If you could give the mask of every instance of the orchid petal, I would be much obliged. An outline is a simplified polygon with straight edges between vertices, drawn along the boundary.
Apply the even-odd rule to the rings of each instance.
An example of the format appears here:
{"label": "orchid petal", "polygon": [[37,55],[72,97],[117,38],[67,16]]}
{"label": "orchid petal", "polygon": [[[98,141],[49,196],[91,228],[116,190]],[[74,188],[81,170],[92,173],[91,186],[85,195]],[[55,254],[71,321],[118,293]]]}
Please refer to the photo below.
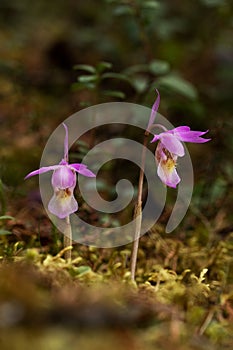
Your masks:
{"label": "orchid petal", "polygon": [[53,214],[59,218],[62,219],[66,218],[68,216],[78,210],[78,204],[73,195],[73,189],[69,189],[65,190],[56,190],[48,205],[48,210]]}
{"label": "orchid petal", "polygon": [[152,143],[157,141],[160,140],[160,136],[161,134],[157,135],[154,135],[154,137],[151,142]]}
{"label": "orchid petal", "polygon": [[71,168],[69,165],[61,165],[59,169],[55,170],[52,176],[52,185],[54,188],[65,189],[72,187],[74,187],[76,184],[76,177],[75,173]]}
{"label": "orchid petal", "polygon": [[[165,152],[167,150],[164,150],[164,147],[161,142],[159,142],[156,148],[155,153],[155,158],[158,164],[160,164],[158,163],[162,160],[166,161],[168,157],[167,156]],[[176,159],[175,160],[176,162]]]}
{"label": "orchid petal", "polygon": [[181,180],[176,170],[175,165],[172,168],[172,169],[163,161],[161,161],[158,166],[157,171],[157,173],[162,182],[168,186],[174,188],[176,188],[177,185],[180,181]]}
{"label": "orchid petal", "polygon": [[161,134],[160,135],[160,141],[169,152],[181,157],[185,154],[183,145],[182,144],[175,135],[170,134],[166,132]]}
{"label": "orchid petal", "polygon": [[93,172],[88,169],[87,170],[87,166],[79,163],[73,163],[75,164],[70,164],[69,167],[73,170],[85,176],[90,177],[96,177],[96,176]]}
{"label": "orchid petal", "polygon": [[58,165],[53,165],[55,166],[42,167],[37,170],[31,172],[23,179],[28,179],[29,177],[37,175],[50,171],[56,170],[60,168],[62,166]]}

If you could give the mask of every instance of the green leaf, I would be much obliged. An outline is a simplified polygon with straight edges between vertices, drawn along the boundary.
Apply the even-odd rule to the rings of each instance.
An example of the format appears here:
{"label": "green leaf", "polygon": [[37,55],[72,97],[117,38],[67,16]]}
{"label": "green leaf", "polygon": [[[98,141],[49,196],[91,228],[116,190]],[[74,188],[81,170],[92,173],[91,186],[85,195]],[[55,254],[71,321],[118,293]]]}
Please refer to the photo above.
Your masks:
{"label": "green leaf", "polygon": [[103,94],[106,96],[108,96],[118,98],[123,99],[125,98],[125,94],[123,92],[114,90],[106,90],[102,92],[104,93]]}
{"label": "green leaf", "polygon": [[141,73],[148,72],[148,68],[149,68],[147,64],[137,64],[139,65],[134,65],[130,67],[129,67],[123,71],[123,74],[128,75],[132,75],[136,73]]}
{"label": "green leaf", "polygon": [[149,1],[144,1],[142,4],[142,8],[147,9],[158,9],[160,7],[160,3],[157,1],[149,0],[151,1],[147,0]]}
{"label": "green leaf", "polygon": [[123,80],[129,82],[129,78],[124,74],[118,73],[111,72],[107,73],[104,73],[101,78],[104,79],[114,79]]}
{"label": "green leaf", "polygon": [[73,68],[73,69],[78,70],[83,70],[90,73],[95,74],[96,72],[96,68],[90,65],[80,64],[76,65]]}
{"label": "green leaf", "polygon": [[94,90],[96,86],[94,83],[86,83],[76,82],[78,83],[73,83],[71,87],[71,90],[74,91],[86,89],[90,90]]}
{"label": "green leaf", "polygon": [[212,7],[224,5],[226,4],[226,1],[224,0],[201,0],[202,4],[208,7]]}
{"label": "green leaf", "polygon": [[77,80],[82,83],[88,83],[97,81],[98,77],[95,75],[83,75],[79,77],[78,78]]}
{"label": "green leaf", "polygon": [[83,275],[92,271],[90,266],[84,266],[86,265],[77,267],[76,272],[77,270],[78,275]]}
{"label": "green leaf", "polygon": [[138,93],[143,93],[146,89],[148,85],[148,78],[142,76],[138,76],[136,77],[131,79],[131,83],[132,85]]}
{"label": "green leaf", "polygon": [[7,215],[2,215],[4,216],[0,216],[0,220],[14,220],[15,218],[11,216]]}
{"label": "green leaf", "polygon": [[89,146],[87,142],[82,140],[79,140],[75,143],[79,146],[84,147],[88,149],[89,149]]}
{"label": "green leaf", "polygon": [[160,75],[165,74],[169,72],[170,66],[168,62],[160,60],[153,60],[149,65],[149,71],[154,74],[156,75]]}
{"label": "green leaf", "polygon": [[[92,106],[92,103],[89,101],[82,101],[78,104],[82,107],[85,108]],[[89,88],[90,90],[94,88]]]}
{"label": "green leaf", "polygon": [[156,86],[160,86],[159,85],[172,90],[179,93],[184,96],[192,100],[196,100],[198,95],[197,89],[189,82],[177,74],[170,74],[163,77],[158,78],[156,81]]}
{"label": "green leaf", "polygon": [[99,62],[96,66],[96,69],[99,74],[100,74],[104,71],[108,69],[111,69],[112,68],[112,64],[109,62],[101,61],[103,62]]}
{"label": "green leaf", "polygon": [[88,148],[86,147],[80,146],[79,149],[78,148],[80,154],[86,154],[88,150]]}
{"label": "green leaf", "polygon": [[0,235],[9,235],[13,233],[7,230],[1,229],[0,230]]}
{"label": "green leaf", "polygon": [[126,15],[132,15],[134,14],[134,10],[131,6],[125,5],[119,5],[114,9],[113,14],[117,16]]}

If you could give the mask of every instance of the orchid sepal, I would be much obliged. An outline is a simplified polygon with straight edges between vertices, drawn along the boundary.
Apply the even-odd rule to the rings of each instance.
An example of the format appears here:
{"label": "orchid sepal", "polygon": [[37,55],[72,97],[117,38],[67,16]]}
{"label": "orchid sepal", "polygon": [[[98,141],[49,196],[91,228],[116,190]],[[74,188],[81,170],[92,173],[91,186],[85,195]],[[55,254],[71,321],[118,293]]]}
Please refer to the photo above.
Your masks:
{"label": "orchid sepal", "polygon": [[38,175],[45,173],[49,171],[53,171],[58,169],[62,166],[60,165],[54,165],[52,166],[42,167],[34,171],[33,171],[26,175],[24,179],[28,179],[28,178],[33,176]]}

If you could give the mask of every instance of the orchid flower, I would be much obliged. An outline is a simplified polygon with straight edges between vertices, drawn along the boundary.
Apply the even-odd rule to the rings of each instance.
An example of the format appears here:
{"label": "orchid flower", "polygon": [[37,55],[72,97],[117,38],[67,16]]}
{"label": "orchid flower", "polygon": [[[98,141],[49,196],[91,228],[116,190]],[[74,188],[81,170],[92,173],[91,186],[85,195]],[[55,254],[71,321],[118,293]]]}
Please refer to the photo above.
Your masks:
{"label": "orchid flower", "polygon": [[201,131],[193,131],[187,126],[181,126],[175,128],[171,130],[167,130],[163,127],[162,127],[165,131],[155,136],[151,142],[159,141],[156,149],[155,154],[156,161],[158,165],[157,173],[162,182],[166,184],[167,186],[175,188],[181,180],[176,170],[176,166],[178,157],[183,157],[185,153],[184,148],[181,141],[185,142],[200,143],[204,143],[209,141],[211,139],[207,139],[200,137],[208,132],[208,130],[203,132]]}
{"label": "orchid flower", "polygon": [[160,95],[158,90],[156,89],[157,96],[152,108],[148,124],[144,136],[144,140],[143,144],[144,146],[142,154],[138,188],[137,202],[135,206],[134,216],[135,222],[135,238],[133,244],[131,258],[131,278],[134,282],[137,262],[138,249],[142,223],[142,201],[143,185],[145,165],[146,156],[145,147],[147,147],[148,137],[153,127],[159,127],[164,131],[159,134],[154,136],[151,142],[158,142],[155,153],[156,162],[158,163],[157,173],[162,182],[168,186],[175,188],[181,180],[176,170],[176,166],[178,157],[183,157],[185,153],[184,147],[182,143],[183,142],[203,143],[211,140],[200,137],[209,131],[193,131],[187,126],[181,126],[168,131],[163,125],[158,124],[154,124],[160,103]]}
{"label": "orchid flower", "polygon": [[76,172],[88,177],[95,177],[96,175],[89,170],[86,165],[78,163],[68,164],[68,130],[67,126],[63,123],[65,129],[64,152],[64,157],[59,164],[45,167],[42,167],[37,170],[31,172],[24,178],[26,179],[32,176],[42,174],[49,171],[53,171],[51,182],[54,192],[54,193],[48,205],[48,210],[53,214],[59,218],[63,219],[67,217],[71,214],[78,210],[78,204],[74,196],[73,192],[76,185]]}

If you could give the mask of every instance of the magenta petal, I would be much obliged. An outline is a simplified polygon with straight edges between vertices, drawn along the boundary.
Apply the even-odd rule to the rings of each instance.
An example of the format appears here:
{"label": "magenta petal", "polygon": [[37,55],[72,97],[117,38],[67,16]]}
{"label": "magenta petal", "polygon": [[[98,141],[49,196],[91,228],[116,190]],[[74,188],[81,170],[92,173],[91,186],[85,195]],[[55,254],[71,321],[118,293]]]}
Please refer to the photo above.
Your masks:
{"label": "magenta petal", "polygon": [[69,167],[75,171],[85,176],[90,177],[96,177],[96,176],[93,172],[88,169],[87,170],[87,166],[79,163],[73,163],[75,164],[70,164]]}
{"label": "magenta petal", "polygon": [[68,166],[70,165],[64,165],[59,168],[60,169],[55,170],[52,176],[52,186],[55,188],[64,189],[68,188],[75,187],[76,183],[76,177],[75,172]]}
{"label": "magenta petal", "polygon": [[66,218],[68,216],[78,210],[78,204],[73,195],[73,191],[71,189],[70,192],[66,190],[56,190],[48,205],[48,210],[53,214],[59,218],[62,219]]}
{"label": "magenta petal", "polygon": [[23,179],[26,179],[32,176],[37,175],[50,171],[56,170],[60,168],[60,165],[53,165],[55,166],[42,167],[39,169],[31,172]]}
{"label": "magenta petal", "polygon": [[174,132],[176,130],[174,129],[173,129],[174,135],[181,141],[185,142],[202,143],[208,142],[211,139],[205,139],[201,137],[203,135],[207,133],[208,131],[208,130],[203,132],[201,131],[179,131]]}
{"label": "magenta petal", "polygon": [[173,135],[166,132],[161,134],[160,135],[160,140],[161,142],[169,152],[181,157],[184,156],[184,148],[182,144],[178,139],[177,137]]}
{"label": "magenta petal", "polygon": [[162,182],[166,185],[173,188],[177,188],[176,187],[180,181],[180,179],[179,174],[178,176],[175,166],[172,170],[168,168],[167,168],[163,161],[161,161],[158,166],[157,173]]}
{"label": "magenta petal", "polygon": [[177,127],[169,131],[173,133],[186,132],[190,131],[190,127],[186,126],[181,126]]}

